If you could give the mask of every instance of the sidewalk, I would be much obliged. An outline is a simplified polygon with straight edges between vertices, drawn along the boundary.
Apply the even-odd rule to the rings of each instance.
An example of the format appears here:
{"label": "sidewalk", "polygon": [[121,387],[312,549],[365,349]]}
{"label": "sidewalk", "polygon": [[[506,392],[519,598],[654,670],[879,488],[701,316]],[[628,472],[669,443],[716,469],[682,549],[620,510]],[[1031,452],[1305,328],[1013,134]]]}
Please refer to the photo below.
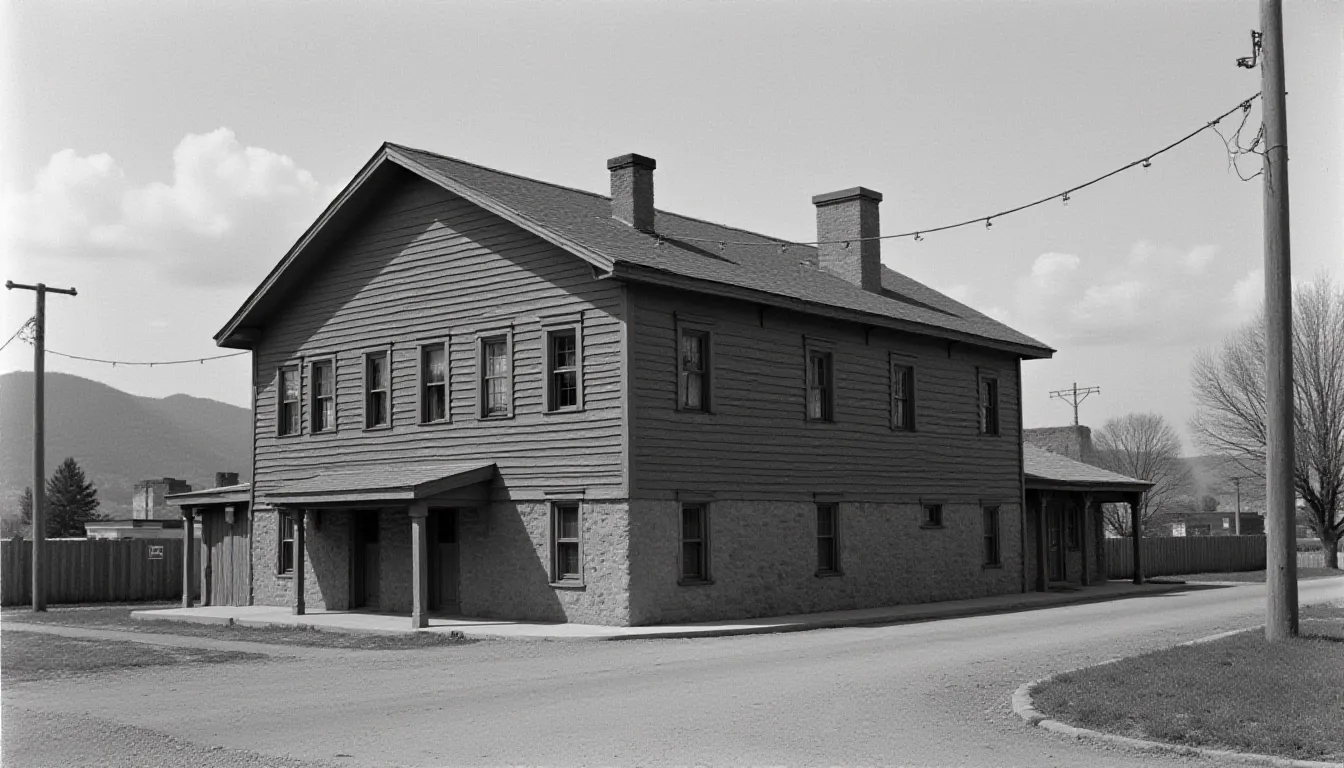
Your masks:
{"label": "sidewalk", "polygon": [[430,617],[428,629],[411,630],[409,616],[356,611],[311,610],[304,616],[294,616],[286,606],[217,606],[133,611],[132,618],[140,620],[171,621],[246,626],[299,626],[331,632],[399,634],[414,632],[456,632],[475,639],[607,640],[716,637],[946,619],[1154,595],[1191,588],[1181,584],[1148,584],[1136,586],[1128,582],[1113,581],[1106,584],[1067,592],[1011,594],[965,600],[726,621],[634,627],[617,627],[569,623],[547,623],[447,617]]}

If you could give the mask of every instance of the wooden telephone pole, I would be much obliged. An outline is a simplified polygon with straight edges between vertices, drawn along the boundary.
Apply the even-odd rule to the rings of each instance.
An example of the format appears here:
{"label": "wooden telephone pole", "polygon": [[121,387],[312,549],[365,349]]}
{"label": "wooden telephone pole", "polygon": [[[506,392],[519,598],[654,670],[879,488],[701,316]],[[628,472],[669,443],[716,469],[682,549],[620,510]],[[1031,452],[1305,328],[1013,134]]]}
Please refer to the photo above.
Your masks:
{"label": "wooden telephone pole", "polygon": [[39,612],[46,610],[45,580],[43,576],[43,552],[45,541],[45,501],[44,432],[45,421],[44,404],[45,303],[45,295],[49,292],[74,296],[78,294],[73,287],[69,289],[51,288],[42,283],[27,285],[7,281],[5,288],[31,290],[36,293],[36,306],[33,337],[34,355],[34,476],[32,495],[32,545],[31,552],[32,574],[32,611]]}
{"label": "wooden telephone pole", "polygon": [[1299,627],[1295,537],[1294,444],[1292,356],[1292,295],[1289,225],[1289,189],[1284,62],[1281,0],[1261,0],[1261,61],[1264,139],[1263,171],[1264,205],[1264,257],[1266,328],[1266,515],[1267,577],[1266,637],[1270,642],[1297,636]]}

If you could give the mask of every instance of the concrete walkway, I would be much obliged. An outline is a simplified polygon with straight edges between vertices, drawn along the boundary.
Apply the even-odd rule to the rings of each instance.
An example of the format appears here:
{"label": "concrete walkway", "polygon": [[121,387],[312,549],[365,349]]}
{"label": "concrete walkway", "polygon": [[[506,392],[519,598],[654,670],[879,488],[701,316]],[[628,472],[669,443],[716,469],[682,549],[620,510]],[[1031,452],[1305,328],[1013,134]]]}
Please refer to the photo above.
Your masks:
{"label": "concrete walkway", "polygon": [[1034,609],[1152,595],[1192,588],[1181,584],[1148,584],[1136,586],[1129,582],[1115,581],[1071,591],[1003,595],[965,600],[726,621],[633,627],[617,627],[571,623],[548,623],[448,617],[430,617],[428,629],[411,629],[409,616],[358,611],[310,610],[306,615],[296,616],[285,606],[214,606],[134,611],[131,615],[135,620],[172,621],[258,627],[271,626],[298,626],[333,632],[399,634],[414,632],[457,632],[467,637],[480,639],[605,640],[710,637],[800,631],[813,629],[923,621]]}

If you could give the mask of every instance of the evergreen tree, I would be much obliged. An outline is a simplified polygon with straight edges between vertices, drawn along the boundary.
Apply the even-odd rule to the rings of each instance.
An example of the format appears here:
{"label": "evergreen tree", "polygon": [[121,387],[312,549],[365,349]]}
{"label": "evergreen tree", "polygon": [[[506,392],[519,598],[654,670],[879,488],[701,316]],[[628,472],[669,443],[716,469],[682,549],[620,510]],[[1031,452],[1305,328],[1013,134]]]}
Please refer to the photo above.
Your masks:
{"label": "evergreen tree", "polygon": [[30,530],[32,522],[33,502],[32,487],[25,487],[24,491],[20,499],[20,519],[22,524],[26,530]]}
{"label": "evergreen tree", "polygon": [[104,519],[96,510],[100,504],[95,487],[87,480],[83,471],[72,457],[67,457],[48,481],[46,491],[46,531],[48,537],[82,537],[86,535],[85,523]]}

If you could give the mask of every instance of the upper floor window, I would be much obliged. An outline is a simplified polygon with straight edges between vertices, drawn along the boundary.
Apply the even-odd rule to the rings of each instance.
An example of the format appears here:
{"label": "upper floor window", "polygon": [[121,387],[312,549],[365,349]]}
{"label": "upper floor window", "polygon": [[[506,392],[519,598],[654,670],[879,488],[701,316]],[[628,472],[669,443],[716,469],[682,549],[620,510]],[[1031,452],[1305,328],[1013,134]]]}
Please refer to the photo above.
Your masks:
{"label": "upper floor window", "polygon": [[840,573],[838,537],[838,505],[833,503],[816,504],[817,524],[817,575],[835,575]]}
{"label": "upper floor window", "polygon": [[578,502],[562,502],[553,504],[552,511],[552,583],[582,583],[582,576],[580,518],[580,508]]}
{"label": "upper floor window", "polygon": [[279,370],[277,393],[278,400],[277,415],[277,433],[282,436],[295,435],[300,434],[300,379],[298,367],[286,367]]}
{"label": "upper floor window", "polygon": [[421,349],[421,408],[420,419],[422,423],[430,423],[446,421],[448,417],[447,398],[447,354],[446,345],[441,343],[423,345]]}
{"label": "upper floor window", "polygon": [[547,331],[547,411],[581,408],[581,397],[579,333],[576,327]]}
{"label": "upper floor window", "polygon": [[315,433],[334,430],[336,426],[336,410],[334,368],[334,361],[329,359],[312,362],[311,371],[311,401],[310,406],[311,432]]}
{"label": "upper floor window", "polygon": [[1000,430],[999,383],[997,377],[981,375],[979,382],[979,430],[982,435],[998,435]]}
{"label": "upper floor window", "polygon": [[686,328],[681,328],[679,335],[679,359],[678,406],[681,410],[696,411],[710,411],[710,335],[708,331]]}
{"label": "upper floor window", "polygon": [[892,363],[891,368],[891,425],[893,429],[902,430],[913,430],[915,425],[914,412],[914,369],[910,365],[898,363]]}
{"label": "upper floor window", "polygon": [[504,335],[480,339],[480,397],[481,401],[480,416],[484,418],[510,416],[512,401],[512,384],[509,336]]}
{"label": "upper floor window", "polygon": [[807,419],[818,421],[834,421],[833,356],[827,351],[809,349],[807,353]]}
{"label": "upper floor window", "polygon": [[370,352],[365,357],[365,428],[386,427],[390,425],[390,359],[388,351]]}

